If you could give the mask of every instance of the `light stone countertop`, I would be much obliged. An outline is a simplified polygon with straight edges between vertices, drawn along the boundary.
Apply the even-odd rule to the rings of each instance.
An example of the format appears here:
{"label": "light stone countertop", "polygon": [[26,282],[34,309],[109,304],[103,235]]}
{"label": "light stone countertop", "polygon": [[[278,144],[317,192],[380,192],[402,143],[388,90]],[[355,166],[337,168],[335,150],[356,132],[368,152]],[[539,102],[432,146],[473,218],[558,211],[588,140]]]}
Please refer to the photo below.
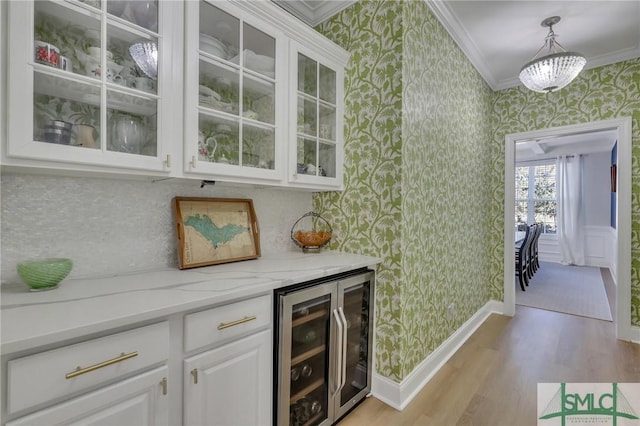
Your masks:
{"label": "light stone countertop", "polygon": [[0,352],[4,355],[137,323],[161,318],[176,313],[219,304],[256,295],[267,294],[275,289],[364,267],[374,268],[381,260],[373,257],[330,251],[305,254],[299,251],[267,255],[258,259],[184,270],[171,268],[88,279],[67,279],[62,281],[57,289],[41,292],[30,292],[25,283],[2,285],[0,314],[1,324],[1,341]]}

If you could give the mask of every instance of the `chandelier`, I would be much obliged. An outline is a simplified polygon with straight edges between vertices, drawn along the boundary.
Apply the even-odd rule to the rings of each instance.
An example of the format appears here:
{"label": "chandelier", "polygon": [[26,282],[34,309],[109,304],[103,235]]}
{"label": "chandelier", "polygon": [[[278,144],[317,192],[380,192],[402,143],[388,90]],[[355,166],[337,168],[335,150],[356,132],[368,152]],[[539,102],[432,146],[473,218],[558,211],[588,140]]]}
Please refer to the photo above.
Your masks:
{"label": "chandelier", "polygon": [[157,46],[155,42],[139,42],[129,46],[129,51],[131,56],[140,69],[149,77],[155,81],[157,78],[157,69],[158,65],[157,50]]}
{"label": "chandelier", "polygon": [[[533,91],[543,93],[547,93],[559,90],[569,84],[572,80],[576,78],[585,65],[586,61],[585,57],[578,53],[574,52],[567,52],[556,40],[556,36],[553,30],[552,26],[559,22],[561,18],[558,15],[544,19],[540,25],[544,27],[549,27],[549,32],[545,39],[545,43],[538,51],[531,61],[524,65],[520,71],[519,78],[526,87]],[[547,54],[541,57],[537,56],[546,48]]]}

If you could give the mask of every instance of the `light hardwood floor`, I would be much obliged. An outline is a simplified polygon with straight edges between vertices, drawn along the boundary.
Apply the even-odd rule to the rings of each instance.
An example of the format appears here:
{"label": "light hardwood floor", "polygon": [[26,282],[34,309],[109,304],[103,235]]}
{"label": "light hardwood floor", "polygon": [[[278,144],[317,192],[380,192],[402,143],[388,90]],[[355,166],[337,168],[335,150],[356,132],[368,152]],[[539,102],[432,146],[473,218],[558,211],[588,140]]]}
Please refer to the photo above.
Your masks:
{"label": "light hardwood floor", "polygon": [[517,306],[514,318],[492,314],[431,380],[401,413],[371,396],[339,423],[339,426],[389,426],[404,425],[437,426],[460,425],[514,426],[537,425],[537,382],[561,383],[584,382],[640,382],[640,345],[620,341],[615,338],[614,323],[521,306]]}

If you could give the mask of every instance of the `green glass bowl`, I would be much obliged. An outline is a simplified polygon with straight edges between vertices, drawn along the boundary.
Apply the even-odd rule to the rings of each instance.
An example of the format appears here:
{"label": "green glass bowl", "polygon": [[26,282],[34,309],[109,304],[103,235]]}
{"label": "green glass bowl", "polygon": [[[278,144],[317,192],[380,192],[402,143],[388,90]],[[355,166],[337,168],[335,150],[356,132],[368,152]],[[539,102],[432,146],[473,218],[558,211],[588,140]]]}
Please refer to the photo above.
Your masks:
{"label": "green glass bowl", "polygon": [[19,275],[30,288],[31,286],[31,291],[35,291],[46,290],[56,288],[59,283],[69,274],[72,268],[72,263],[71,259],[65,258],[51,258],[47,259],[31,260],[22,262],[17,265],[17,271]]}

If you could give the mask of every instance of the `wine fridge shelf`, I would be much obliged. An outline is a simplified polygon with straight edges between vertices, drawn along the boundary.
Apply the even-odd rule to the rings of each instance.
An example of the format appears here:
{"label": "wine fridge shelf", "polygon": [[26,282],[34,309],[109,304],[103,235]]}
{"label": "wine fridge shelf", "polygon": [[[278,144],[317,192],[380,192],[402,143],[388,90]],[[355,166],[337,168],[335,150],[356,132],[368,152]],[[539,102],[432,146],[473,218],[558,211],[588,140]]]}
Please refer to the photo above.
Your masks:
{"label": "wine fridge shelf", "polygon": [[290,403],[293,404],[302,398],[308,395],[317,389],[321,387],[324,383],[323,378],[320,378],[304,388],[295,394],[290,397]]}
{"label": "wine fridge shelf", "polygon": [[320,419],[320,417],[325,413],[321,412],[320,412],[309,419],[303,426],[308,426],[316,424],[316,421]]}
{"label": "wine fridge shelf", "polygon": [[326,346],[324,344],[319,346],[315,347],[310,350],[303,353],[291,359],[291,365],[294,366],[308,359],[312,358],[312,357],[325,351]]}
{"label": "wine fridge shelf", "polygon": [[323,309],[298,318],[292,321],[292,328],[311,321],[318,318],[321,318],[327,315],[327,310]]}

